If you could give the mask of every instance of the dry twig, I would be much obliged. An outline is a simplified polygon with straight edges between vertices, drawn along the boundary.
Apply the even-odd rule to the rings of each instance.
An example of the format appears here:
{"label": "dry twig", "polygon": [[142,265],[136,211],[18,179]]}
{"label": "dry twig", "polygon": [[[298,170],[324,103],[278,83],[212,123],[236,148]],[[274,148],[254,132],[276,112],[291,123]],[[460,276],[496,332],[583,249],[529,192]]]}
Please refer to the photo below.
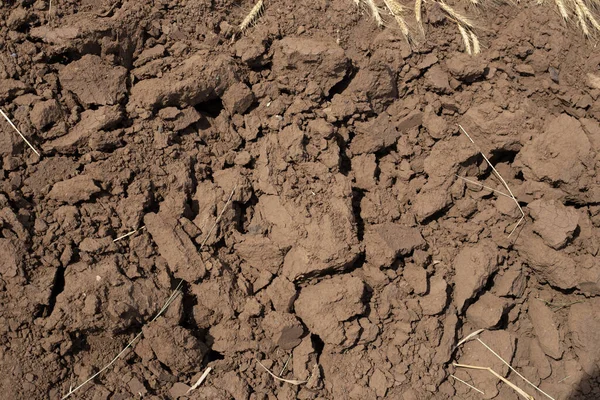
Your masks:
{"label": "dry twig", "polygon": [[27,139],[13,123],[5,113],[4,111],[0,109],[0,113],[11,126],[19,135],[25,142],[35,153],[38,157],[42,156],[40,154]]}
{"label": "dry twig", "polygon": [[[525,218],[525,214],[521,206],[508,185],[504,179],[481,150],[478,148],[481,155],[482,155],[486,162],[491,168],[494,173],[502,183],[507,190],[510,196],[516,205],[521,214],[520,218],[508,236],[510,238],[517,228]],[[475,146],[477,146],[473,140],[463,127],[459,125],[459,126],[462,131]]]}

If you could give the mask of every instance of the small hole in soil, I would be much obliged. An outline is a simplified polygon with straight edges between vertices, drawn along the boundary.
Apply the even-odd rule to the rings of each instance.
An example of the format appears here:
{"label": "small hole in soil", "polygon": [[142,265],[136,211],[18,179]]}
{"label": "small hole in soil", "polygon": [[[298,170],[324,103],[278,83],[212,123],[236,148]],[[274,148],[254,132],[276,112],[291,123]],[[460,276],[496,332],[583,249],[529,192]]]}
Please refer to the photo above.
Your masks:
{"label": "small hole in soil", "polygon": [[352,193],[352,206],[357,226],[357,235],[359,240],[362,241],[364,234],[364,229],[365,225],[361,215],[361,201],[365,195],[363,190],[353,188]]}
{"label": "small hole in soil", "polygon": [[54,284],[50,296],[48,305],[45,311],[41,311],[46,317],[51,315],[55,306],[56,300],[58,295],[63,292],[65,284],[65,277],[64,279],[65,268],[58,268],[55,275]]}
{"label": "small hole in soil", "polygon": [[493,151],[490,157],[490,162],[494,165],[501,163],[505,163],[512,164],[515,158],[519,151],[501,149],[499,150]]}
{"label": "small hole in soil", "polygon": [[195,109],[202,114],[210,117],[215,118],[220,114],[224,107],[221,98],[216,98],[201,103],[195,106]]}
{"label": "small hole in soil", "polygon": [[216,351],[212,350],[210,350],[208,354],[206,356],[206,363],[219,360],[223,360],[225,357],[220,353]]}
{"label": "small hole in soil", "polygon": [[315,348],[315,351],[319,356],[322,352],[324,347],[324,343],[318,335],[313,334],[312,333],[310,337],[314,350]]}

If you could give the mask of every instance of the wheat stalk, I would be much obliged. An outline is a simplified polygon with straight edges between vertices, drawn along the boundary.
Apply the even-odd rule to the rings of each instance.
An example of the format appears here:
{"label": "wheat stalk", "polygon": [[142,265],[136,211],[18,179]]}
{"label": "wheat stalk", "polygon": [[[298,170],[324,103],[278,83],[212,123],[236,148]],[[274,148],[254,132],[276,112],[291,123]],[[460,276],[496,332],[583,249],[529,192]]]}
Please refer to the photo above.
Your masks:
{"label": "wheat stalk", "polygon": [[39,153],[27,139],[13,123],[5,113],[4,111],[0,109],[0,113],[11,126],[19,135],[24,141],[35,153],[38,157],[41,157],[40,153]]}
{"label": "wheat stalk", "polygon": [[451,7],[446,3],[443,1],[439,1],[438,3],[444,12],[454,20],[471,29],[475,28],[474,27],[473,23],[465,16],[461,14]]}
{"label": "wheat stalk", "polygon": [[452,365],[457,368],[462,368],[480,370],[485,370],[489,372],[495,376],[500,380],[509,386],[524,398],[527,400],[534,400],[533,396],[530,395],[520,388],[489,367],[476,366],[463,364],[453,363]]}
{"label": "wheat stalk", "polygon": [[479,40],[475,33],[473,31],[469,31],[473,47],[473,54],[479,54],[481,50]]}
{"label": "wheat stalk", "polygon": [[565,5],[564,0],[555,0],[555,2],[558,8],[560,14],[565,21],[566,21],[569,19],[569,15],[567,9]]}
{"label": "wheat stalk", "polygon": [[406,23],[403,16],[404,10],[406,8],[399,3],[395,0],[384,0],[384,4],[385,4],[389,11],[394,17],[402,32],[405,37],[410,41],[410,32]]}
{"label": "wheat stalk", "polygon": [[419,26],[420,30],[423,31],[422,16],[422,0],[415,0],[415,4],[414,8],[415,16],[416,21]]}
{"label": "wheat stalk", "polygon": [[459,23],[457,23],[457,26],[461,35],[463,42],[465,46],[465,50],[469,55],[473,54],[472,48],[471,47],[470,38],[468,33],[465,27]]}
{"label": "wheat stalk", "polygon": [[244,18],[242,22],[239,26],[239,30],[243,32],[250,26],[259,18],[262,13],[264,8],[264,4],[263,0],[258,0],[247,16]]}
{"label": "wheat stalk", "polygon": [[375,0],[362,0],[366,3],[370,10],[374,20],[379,27],[383,26],[383,21],[379,10],[377,6],[374,1]]}
{"label": "wheat stalk", "polygon": [[585,3],[581,0],[574,0],[574,1],[576,5],[576,9],[580,8],[581,12],[583,15],[591,24],[597,31],[600,31],[600,25]]}

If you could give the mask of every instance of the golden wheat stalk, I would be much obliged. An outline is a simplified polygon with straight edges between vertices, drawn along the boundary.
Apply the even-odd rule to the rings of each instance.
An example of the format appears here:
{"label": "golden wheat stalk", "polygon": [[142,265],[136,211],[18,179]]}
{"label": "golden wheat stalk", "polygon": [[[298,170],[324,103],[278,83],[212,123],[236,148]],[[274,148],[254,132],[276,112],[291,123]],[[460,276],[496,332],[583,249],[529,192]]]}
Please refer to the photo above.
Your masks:
{"label": "golden wheat stalk", "polygon": [[242,22],[239,26],[239,30],[243,32],[255,22],[259,18],[263,11],[264,5],[263,0],[258,0],[247,16],[244,18]]}
{"label": "golden wheat stalk", "polygon": [[471,49],[470,37],[465,27],[459,23],[457,21],[457,26],[461,35],[463,42],[465,46],[465,51],[470,55],[474,54],[473,53],[472,48]]}
{"label": "golden wheat stalk", "polygon": [[583,15],[591,24],[594,28],[595,30],[600,31],[600,25],[584,1],[580,0],[574,0],[575,4],[576,4],[576,8],[578,7],[580,8]]}
{"label": "golden wheat stalk", "polygon": [[422,18],[422,0],[415,0],[415,7],[414,5],[415,11],[414,9],[415,14],[415,18],[420,29],[423,31]]}
{"label": "golden wheat stalk", "polygon": [[565,5],[564,0],[555,0],[555,2],[558,8],[560,14],[565,21],[567,21],[569,18],[569,14]]}
{"label": "golden wheat stalk", "polygon": [[438,3],[444,12],[453,19],[466,27],[470,28],[470,29],[474,28],[474,26],[472,22],[465,16],[461,14],[449,6],[449,5],[442,1],[439,1]]}
{"label": "golden wheat stalk", "polygon": [[405,21],[403,15],[405,8],[399,3],[395,0],[384,0],[384,4],[392,15],[393,15],[403,34],[410,41],[410,32],[408,26]]}
{"label": "golden wheat stalk", "polygon": [[578,0],[573,0],[576,15],[578,19],[579,23],[580,26],[583,32],[586,36],[590,36],[590,33],[588,25],[583,11],[580,5],[577,1]]}
{"label": "golden wheat stalk", "polygon": [[481,51],[479,40],[475,33],[473,31],[469,31],[469,32],[473,47],[473,54],[478,55]]}
{"label": "golden wheat stalk", "polygon": [[364,0],[364,1],[367,5],[368,6],[375,21],[378,27],[384,26],[383,25],[383,21],[379,10],[377,6],[374,1],[375,0]]}

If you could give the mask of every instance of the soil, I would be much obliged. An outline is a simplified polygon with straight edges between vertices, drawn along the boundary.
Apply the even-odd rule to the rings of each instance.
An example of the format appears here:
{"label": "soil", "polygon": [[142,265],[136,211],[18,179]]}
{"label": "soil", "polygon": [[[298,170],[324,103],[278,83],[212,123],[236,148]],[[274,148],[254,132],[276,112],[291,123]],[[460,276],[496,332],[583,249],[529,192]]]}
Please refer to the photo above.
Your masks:
{"label": "soil", "polygon": [[[5,120],[1,121],[2,178],[0,188],[0,397],[7,399],[59,399],[111,361],[141,331],[141,337],[129,351],[70,398],[102,400],[143,399],[519,399],[518,394],[486,371],[455,368],[453,362],[493,368],[538,399],[547,398],[522,380],[475,339],[455,348],[460,339],[481,328],[480,339],[542,390],[560,400],[600,399],[600,85],[600,55],[573,23],[565,24],[550,5],[503,4],[468,10],[481,28],[482,55],[464,55],[458,29],[433,5],[426,10],[426,39],[412,49],[393,25],[380,29],[351,0],[271,0],[257,23],[241,35],[235,28],[252,6],[251,1],[59,1],[3,1],[0,12],[0,106],[42,156],[35,155]],[[500,191],[506,191],[479,153],[480,148],[506,180],[526,217],[509,238],[521,214],[511,198],[457,178],[461,175]],[[181,293],[158,319],[152,320],[180,282]],[[284,379],[306,381],[299,386],[274,380],[257,362]],[[197,389],[186,393],[208,366],[213,370]],[[483,395],[453,378],[451,374],[483,391]],[[475,146],[459,129],[459,124],[472,136]]]}

